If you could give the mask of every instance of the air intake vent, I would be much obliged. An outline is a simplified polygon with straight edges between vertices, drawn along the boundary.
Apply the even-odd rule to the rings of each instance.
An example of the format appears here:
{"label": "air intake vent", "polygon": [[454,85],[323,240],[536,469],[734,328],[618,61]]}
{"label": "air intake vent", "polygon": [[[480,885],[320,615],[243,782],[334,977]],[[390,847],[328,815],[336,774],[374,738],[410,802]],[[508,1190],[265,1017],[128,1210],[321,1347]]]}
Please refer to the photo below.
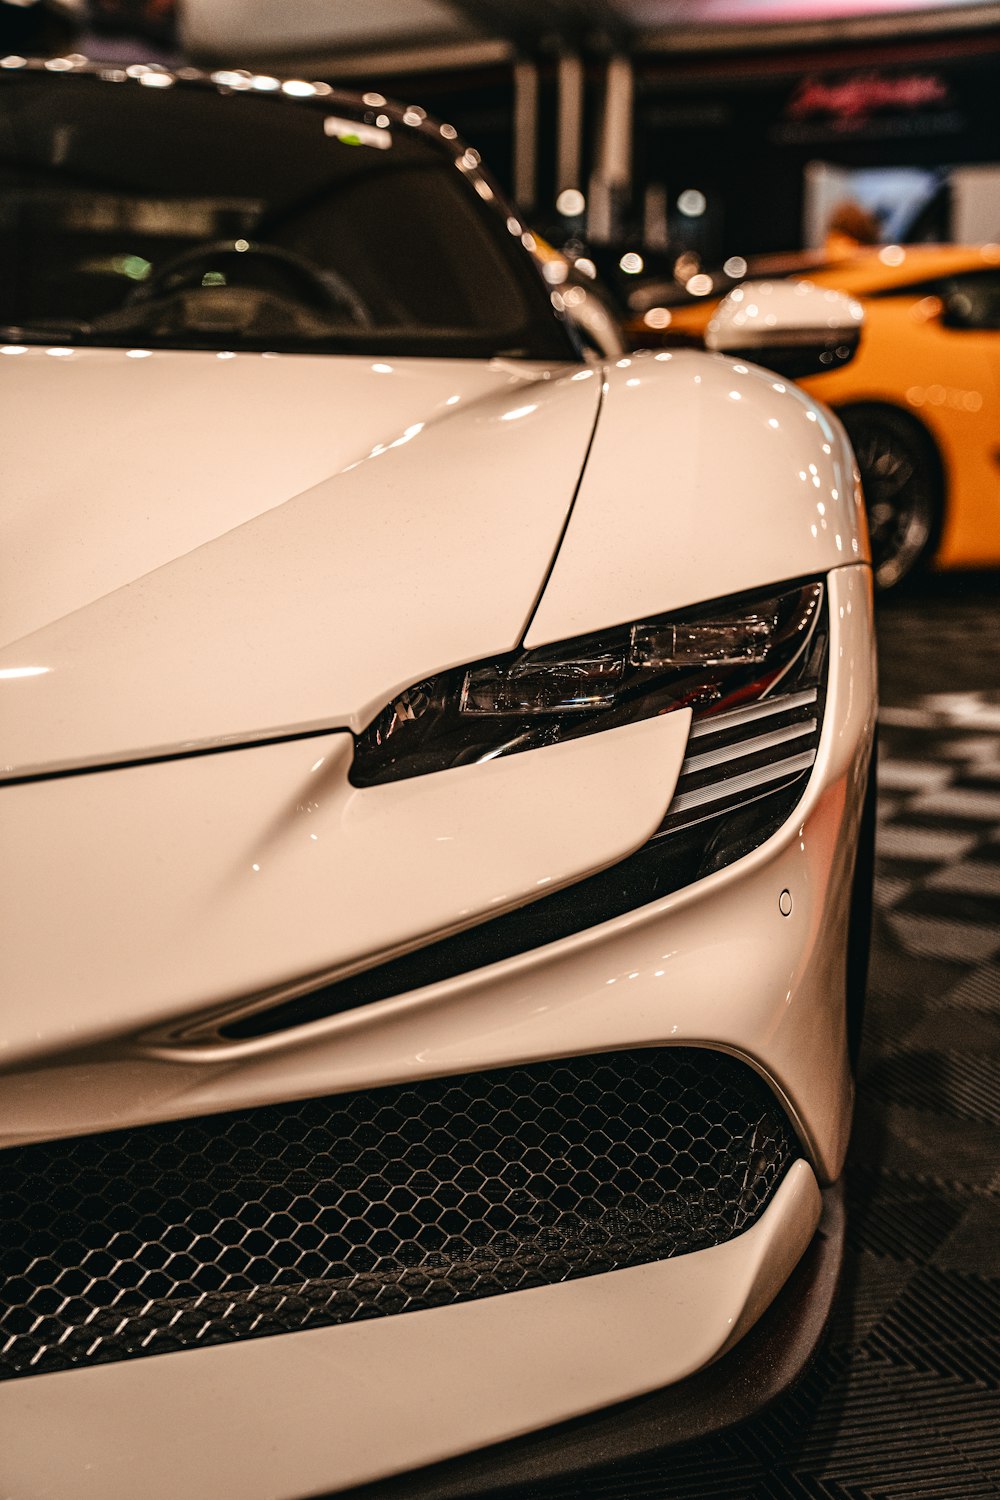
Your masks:
{"label": "air intake vent", "polygon": [[657,837],[672,833],[732,808],[741,807],[804,776],[815,762],[819,732],[818,691],[813,687],[797,692],[765,699],[743,708],[694,720],[689,736],[688,749],[672,802]]}
{"label": "air intake vent", "polygon": [[769,1089],[749,1067],[721,1054],[696,1049],[656,1049],[552,1061],[0,1151],[0,1377],[52,1371],[457,1303],[654,1261],[728,1241],[757,1220],[797,1151],[790,1126]]}

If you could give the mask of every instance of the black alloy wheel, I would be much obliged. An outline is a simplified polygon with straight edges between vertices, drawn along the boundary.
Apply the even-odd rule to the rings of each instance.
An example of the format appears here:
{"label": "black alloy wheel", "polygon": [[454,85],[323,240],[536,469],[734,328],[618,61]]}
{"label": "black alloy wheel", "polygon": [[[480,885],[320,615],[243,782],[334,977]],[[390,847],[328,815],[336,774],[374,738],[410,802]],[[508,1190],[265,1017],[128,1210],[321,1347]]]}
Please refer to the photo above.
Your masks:
{"label": "black alloy wheel", "polygon": [[943,481],[940,460],[927,432],[904,412],[888,406],[862,404],[839,411],[856,453],[866,502],[876,586],[881,592],[895,587],[931,561],[941,530]]}

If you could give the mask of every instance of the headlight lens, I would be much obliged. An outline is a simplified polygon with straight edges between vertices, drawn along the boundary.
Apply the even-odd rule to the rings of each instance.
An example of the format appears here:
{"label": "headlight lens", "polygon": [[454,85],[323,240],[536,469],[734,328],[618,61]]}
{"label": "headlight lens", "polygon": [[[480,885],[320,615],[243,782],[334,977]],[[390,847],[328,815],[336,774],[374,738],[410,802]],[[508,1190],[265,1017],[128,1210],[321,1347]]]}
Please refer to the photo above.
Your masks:
{"label": "headlight lens", "polygon": [[770,692],[802,658],[820,615],[823,583],[812,581],[725,600],[530,651],[519,651],[448,671],[409,687],[394,698],[358,737],[351,779],[358,786],[372,785],[529,750],[689,706],[704,718],[756,702]]}

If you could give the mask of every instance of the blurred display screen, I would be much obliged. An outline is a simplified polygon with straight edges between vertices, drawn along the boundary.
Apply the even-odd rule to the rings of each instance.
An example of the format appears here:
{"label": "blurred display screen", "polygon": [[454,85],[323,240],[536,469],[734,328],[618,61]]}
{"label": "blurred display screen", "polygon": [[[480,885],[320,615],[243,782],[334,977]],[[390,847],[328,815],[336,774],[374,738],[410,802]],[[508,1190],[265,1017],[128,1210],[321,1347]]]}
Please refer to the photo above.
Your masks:
{"label": "blurred display screen", "polygon": [[330,100],[331,109],[173,80],[152,90],[113,68],[104,76],[7,75],[0,88],[0,319],[4,336],[105,344],[238,349],[413,353],[484,357],[501,354],[566,359],[571,352],[528,256],[493,204],[488,184],[416,130],[344,117],[344,100]]}

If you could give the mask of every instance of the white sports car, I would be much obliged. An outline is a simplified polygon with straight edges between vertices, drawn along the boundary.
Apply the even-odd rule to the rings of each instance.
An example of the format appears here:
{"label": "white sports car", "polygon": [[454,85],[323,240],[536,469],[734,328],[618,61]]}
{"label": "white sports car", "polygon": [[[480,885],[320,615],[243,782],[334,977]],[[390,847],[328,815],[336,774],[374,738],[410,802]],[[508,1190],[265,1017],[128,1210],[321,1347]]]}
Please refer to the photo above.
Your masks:
{"label": "white sports car", "polygon": [[2,67],[3,650],[0,654],[3,1017],[0,1029],[0,1447],[5,1495],[15,1500],[266,1499],[423,1482],[429,1464],[462,1495],[499,1476],[572,1466],[600,1431],[602,1456],[639,1442],[655,1405],[660,1443],[731,1420],[800,1366],[828,1299],[867,944],[875,686],[869,553],[853,458],[837,420],[794,386],[730,355],[680,352],[589,363],[476,153],[418,111],[292,79],[4,60]]}

